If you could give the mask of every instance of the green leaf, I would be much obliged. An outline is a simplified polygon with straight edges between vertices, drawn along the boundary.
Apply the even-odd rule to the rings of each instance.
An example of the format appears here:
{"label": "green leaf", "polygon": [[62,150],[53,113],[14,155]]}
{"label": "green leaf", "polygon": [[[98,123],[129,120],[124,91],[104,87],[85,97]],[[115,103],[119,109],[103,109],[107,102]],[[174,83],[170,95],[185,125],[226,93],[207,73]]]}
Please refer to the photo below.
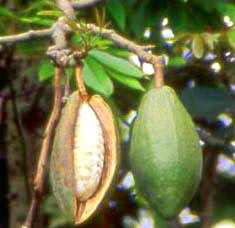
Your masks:
{"label": "green leaf", "polygon": [[54,68],[52,64],[47,60],[45,60],[41,62],[39,66],[39,71],[38,76],[40,81],[42,81],[46,80],[50,78],[54,75]]}
{"label": "green leaf", "polygon": [[171,66],[180,66],[186,64],[186,62],[185,58],[178,56],[179,57],[170,58],[169,61],[168,65]]}
{"label": "green leaf", "polygon": [[9,17],[14,17],[15,15],[13,12],[8,9],[4,7],[0,7],[0,16]]}
{"label": "green leaf", "polygon": [[112,45],[114,43],[110,40],[104,39],[98,39],[95,41],[95,45],[97,45],[97,47],[102,48],[107,48],[107,47]]}
{"label": "green leaf", "polygon": [[113,47],[111,47],[106,50],[109,54],[117,56],[123,58],[129,58],[127,57],[131,56],[132,52],[128,51],[128,50],[115,47],[111,46]]}
{"label": "green leaf", "polygon": [[220,1],[221,0],[207,0],[201,1],[195,0],[197,1],[193,1],[198,5],[204,10],[208,12],[212,12],[216,7],[216,3]]}
{"label": "green leaf", "polygon": [[134,13],[127,15],[129,16],[130,24],[130,29],[132,33],[134,33],[136,39],[141,39],[143,37],[143,33],[145,29],[146,25],[145,21],[147,17],[146,13],[147,13],[146,5],[147,3],[145,0],[141,5],[139,4],[138,8],[135,9]]}
{"label": "green leaf", "polygon": [[235,49],[235,30],[233,29],[229,31],[228,30],[227,35],[228,41],[231,46]]}
{"label": "green leaf", "polygon": [[128,61],[124,59],[117,57],[114,56],[102,51],[95,49],[94,49],[89,52],[89,55],[93,57],[105,66],[117,71],[118,72],[122,74],[125,74],[131,77],[140,78],[143,76],[143,72],[136,67]]}
{"label": "green leaf", "polygon": [[192,43],[192,51],[193,55],[197,58],[202,58],[204,53],[204,43],[202,37],[198,34],[197,34],[193,36]]}
{"label": "green leaf", "polygon": [[111,70],[107,68],[106,70],[111,77],[120,83],[132,89],[141,91],[145,91],[145,89],[137,79],[131,78],[129,76],[125,75],[123,75],[115,71]]}
{"label": "green leaf", "polygon": [[91,88],[99,93],[103,94],[104,96],[109,97],[113,92],[113,86],[112,82],[105,71],[102,65],[90,56],[87,56],[85,60],[84,67],[84,80],[87,86]]}
{"label": "green leaf", "polygon": [[222,2],[218,2],[216,7],[219,12],[223,15],[225,15],[229,16],[232,21],[235,22],[235,5],[233,4]]}
{"label": "green leaf", "polygon": [[110,14],[120,29],[124,30],[125,28],[125,10],[123,4],[121,4],[119,0],[108,0],[106,5],[107,7],[107,9]]}
{"label": "green leaf", "polygon": [[56,10],[44,10],[37,13],[38,16],[53,16],[58,17],[63,15],[64,14],[60,11]]}
{"label": "green leaf", "polygon": [[80,44],[82,42],[82,38],[80,34],[75,33],[74,36],[73,34],[71,38],[72,42]]}
{"label": "green leaf", "polygon": [[44,19],[46,18],[35,17],[29,18],[23,17],[25,18],[20,18],[20,21],[25,23],[34,24],[45,26],[51,26],[55,21],[56,20]]}

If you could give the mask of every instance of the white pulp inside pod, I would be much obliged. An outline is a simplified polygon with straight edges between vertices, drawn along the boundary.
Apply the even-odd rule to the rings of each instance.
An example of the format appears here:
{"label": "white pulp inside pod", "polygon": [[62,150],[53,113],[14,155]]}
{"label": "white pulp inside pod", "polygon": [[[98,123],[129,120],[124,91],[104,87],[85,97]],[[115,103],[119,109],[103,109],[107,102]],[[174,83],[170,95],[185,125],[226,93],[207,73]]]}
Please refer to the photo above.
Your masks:
{"label": "white pulp inside pod", "polygon": [[78,119],[77,117],[75,128],[74,154],[74,165],[75,183],[75,187],[77,196],[80,201],[85,201],[91,197],[96,191],[100,183],[104,164],[104,150],[105,152],[104,143],[104,139],[101,125],[96,115],[92,109],[87,103],[83,103],[79,108]]}

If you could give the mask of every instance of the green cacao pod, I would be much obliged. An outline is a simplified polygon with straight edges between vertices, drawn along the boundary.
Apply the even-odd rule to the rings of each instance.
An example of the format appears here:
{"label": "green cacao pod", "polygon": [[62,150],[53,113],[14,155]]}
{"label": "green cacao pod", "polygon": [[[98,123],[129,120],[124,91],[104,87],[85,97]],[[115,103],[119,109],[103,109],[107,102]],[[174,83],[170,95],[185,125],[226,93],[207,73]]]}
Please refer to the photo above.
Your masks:
{"label": "green cacao pod", "polygon": [[137,118],[134,123],[132,134],[130,153],[130,161],[137,189],[149,203],[150,207],[159,215],[165,219],[170,219],[176,216],[191,200],[200,182],[202,165],[202,154],[199,142],[199,138],[192,120],[190,116],[182,105],[173,89],[164,85],[163,87],[149,90],[144,96],[140,105]]}
{"label": "green cacao pod", "polygon": [[50,163],[50,180],[55,197],[59,205],[68,218],[77,225],[84,222],[94,213],[101,203],[113,180],[117,164],[117,158],[118,140],[117,133],[112,113],[109,107],[99,95],[92,96],[85,100],[81,99],[78,92],[74,92],[68,99],[66,104],[62,112],[56,131]]}

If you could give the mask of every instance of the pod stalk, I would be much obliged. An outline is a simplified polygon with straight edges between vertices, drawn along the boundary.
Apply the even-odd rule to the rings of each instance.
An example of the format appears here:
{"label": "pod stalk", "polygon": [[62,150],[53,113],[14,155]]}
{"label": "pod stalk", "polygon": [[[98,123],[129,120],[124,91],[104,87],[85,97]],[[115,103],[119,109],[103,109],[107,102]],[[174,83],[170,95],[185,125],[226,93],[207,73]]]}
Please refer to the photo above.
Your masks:
{"label": "pod stalk", "polygon": [[82,64],[79,64],[76,68],[76,76],[77,86],[82,99],[82,100],[87,101],[88,99],[88,94],[86,90],[86,87],[85,87],[82,75]]}
{"label": "pod stalk", "polygon": [[164,84],[164,77],[163,68],[162,57],[161,60],[159,62],[155,63],[153,67],[154,67],[155,75],[154,74],[155,87],[157,88],[161,88]]}

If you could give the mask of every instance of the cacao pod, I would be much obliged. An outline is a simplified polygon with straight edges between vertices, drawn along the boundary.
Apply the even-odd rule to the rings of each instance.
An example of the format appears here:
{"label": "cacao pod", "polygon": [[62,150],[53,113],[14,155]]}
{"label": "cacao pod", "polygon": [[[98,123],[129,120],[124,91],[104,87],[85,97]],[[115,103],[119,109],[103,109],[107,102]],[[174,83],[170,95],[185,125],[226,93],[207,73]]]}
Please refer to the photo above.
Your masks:
{"label": "cacao pod", "polygon": [[149,203],[151,209],[165,219],[170,219],[176,216],[189,202],[192,198],[200,182],[202,165],[202,154],[197,133],[195,127],[191,118],[179,100],[173,89],[166,86],[159,88],[154,88],[148,91],[144,96],[140,105],[137,118],[134,123],[130,151],[130,161],[137,189]]}
{"label": "cacao pod", "polygon": [[118,141],[117,134],[112,113],[109,107],[99,95],[95,95],[84,101],[80,98],[78,92],[74,92],[68,99],[66,104],[63,110],[56,130],[51,157],[50,166],[50,180],[52,185],[52,189],[56,199],[62,209],[69,219],[76,224],[80,224],[87,220],[97,209],[109,188],[113,179],[117,165],[117,155]]}

